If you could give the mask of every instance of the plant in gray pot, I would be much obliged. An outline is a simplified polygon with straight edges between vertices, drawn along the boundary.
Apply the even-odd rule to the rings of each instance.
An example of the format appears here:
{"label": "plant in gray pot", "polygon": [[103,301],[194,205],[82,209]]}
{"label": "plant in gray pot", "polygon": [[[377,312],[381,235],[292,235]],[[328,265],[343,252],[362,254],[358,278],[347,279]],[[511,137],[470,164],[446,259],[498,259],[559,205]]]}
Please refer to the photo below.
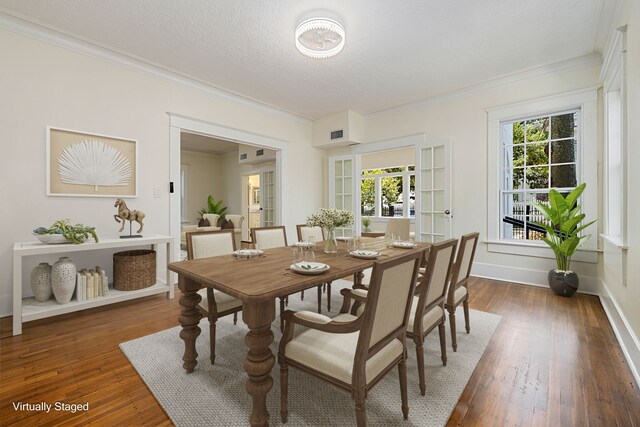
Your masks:
{"label": "plant in gray pot", "polygon": [[586,186],[583,182],[565,197],[552,188],[549,194],[549,205],[534,202],[533,204],[545,218],[546,222],[534,222],[546,230],[546,235],[542,240],[550,246],[556,257],[556,268],[549,271],[548,278],[549,286],[555,294],[563,296],[571,296],[577,291],[579,284],[579,279],[576,273],[570,270],[571,258],[583,240],[589,239],[590,235],[580,235],[581,231],[597,221],[596,220],[580,225],[586,216],[581,212],[581,206],[576,203]]}

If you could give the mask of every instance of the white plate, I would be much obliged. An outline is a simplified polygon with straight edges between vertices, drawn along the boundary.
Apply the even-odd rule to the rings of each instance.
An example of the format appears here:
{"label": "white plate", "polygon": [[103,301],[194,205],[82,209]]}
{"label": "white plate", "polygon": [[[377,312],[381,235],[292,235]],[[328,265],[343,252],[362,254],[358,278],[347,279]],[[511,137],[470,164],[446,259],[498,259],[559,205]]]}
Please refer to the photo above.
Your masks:
{"label": "white plate", "polygon": [[380,255],[380,253],[376,251],[362,250],[354,250],[356,251],[352,251],[348,254],[356,258],[367,259],[377,259]]}
{"label": "white plate", "polygon": [[237,250],[233,252],[233,255],[239,258],[255,258],[259,257],[259,255],[263,253],[263,251],[254,249],[240,249],[242,250]]}
{"label": "white plate", "polygon": [[316,246],[314,242],[293,242],[291,246],[297,247],[308,248],[312,248]]}
{"label": "white plate", "polygon": [[290,268],[291,270],[297,273],[304,274],[321,274],[329,270],[330,266],[326,264],[315,262],[299,262],[291,265]]}
{"label": "white plate", "polygon": [[393,246],[397,248],[413,248],[416,246],[415,243],[408,241],[398,241],[393,243]]}

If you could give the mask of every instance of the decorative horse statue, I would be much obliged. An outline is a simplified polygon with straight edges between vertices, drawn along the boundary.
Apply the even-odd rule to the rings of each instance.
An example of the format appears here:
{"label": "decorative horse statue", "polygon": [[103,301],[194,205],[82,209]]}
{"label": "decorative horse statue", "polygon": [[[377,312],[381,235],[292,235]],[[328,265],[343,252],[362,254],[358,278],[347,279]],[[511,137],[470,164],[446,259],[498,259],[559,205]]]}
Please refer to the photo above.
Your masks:
{"label": "decorative horse statue", "polygon": [[126,204],[123,199],[118,198],[113,206],[118,208],[118,212],[114,217],[117,223],[123,222],[119,232],[123,232],[125,225],[125,221],[127,220],[131,222],[135,221],[139,223],[140,227],[137,233],[141,233],[144,227],[143,220],[145,218],[145,214],[141,211],[133,210],[129,210]]}

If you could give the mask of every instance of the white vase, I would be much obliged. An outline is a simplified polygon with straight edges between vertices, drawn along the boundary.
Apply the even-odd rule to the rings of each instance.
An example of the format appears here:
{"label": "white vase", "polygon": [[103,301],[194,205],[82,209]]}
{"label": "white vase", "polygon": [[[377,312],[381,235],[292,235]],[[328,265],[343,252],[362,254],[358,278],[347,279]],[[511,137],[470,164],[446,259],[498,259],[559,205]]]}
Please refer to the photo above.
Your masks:
{"label": "white vase", "polygon": [[75,289],[77,268],[74,263],[67,257],[62,257],[52,266],[51,276],[52,290],[57,302],[60,304],[65,304],[70,301]]}
{"label": "white vase", "polygon": [[52,291],[51,274],[52,268],[47,262],[38,264],[38,266],[34,267],[31,273],[31,289],[36,300],[42,302],[51,299]]}

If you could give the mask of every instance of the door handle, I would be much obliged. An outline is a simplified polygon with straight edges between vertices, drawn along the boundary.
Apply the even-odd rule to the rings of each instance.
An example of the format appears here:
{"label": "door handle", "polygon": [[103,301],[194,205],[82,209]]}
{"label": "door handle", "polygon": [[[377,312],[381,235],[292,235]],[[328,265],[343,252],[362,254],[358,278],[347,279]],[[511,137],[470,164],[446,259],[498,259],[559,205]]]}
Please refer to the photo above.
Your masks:
{"label": "door handle", "polygon": [[444,213],[446,215],[450,215],[450,210],[445,210]]}

